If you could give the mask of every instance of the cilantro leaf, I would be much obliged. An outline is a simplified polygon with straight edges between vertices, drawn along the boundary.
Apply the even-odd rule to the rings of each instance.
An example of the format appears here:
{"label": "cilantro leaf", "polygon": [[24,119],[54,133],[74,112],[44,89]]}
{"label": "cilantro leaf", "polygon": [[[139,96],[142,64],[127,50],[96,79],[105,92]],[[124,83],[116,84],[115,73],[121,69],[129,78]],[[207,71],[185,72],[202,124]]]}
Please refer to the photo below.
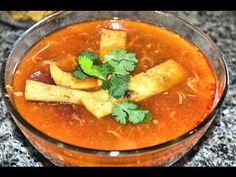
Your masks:
{"label": "cilantro leaf", "polygon": [[90,60],[94,61],[98,60],[98,55],[88,50],[83,51],[85,52],[80,53],[80,54],[77,58],[78,61],[80,56],[85,56],[89,58]]}
{"label": "cilantro leaf", "polygon": [[102,74],[105,78],[110,74],[112,74],[114,72],[114,68],[108,63],[103,63],[99,66],[101,66],[100,70]]}
{"label": "cilantro leaf", "polygon": [[116,98],[120,98],[120,97],[124,96],[125,92],[128,88],[128,84],[130,80],[130,78],[129,76],[125,76],[114,74],[112,74],[110,79],[108,80],[103,81],[102,86],[103,89],[108,90],[109,95],[110,95]]}
{"label": "cilantro leaf", "polygon": [[106,55],[105,56],[104,63],[109,63],[114,69],[114,73],[122,75],[127,75],[134,70],[138,61],[135,53],[130,53],[126,50],[120,49],[113,49],[112,52]]}
{"label": "cilantro leaf", "polygon": [[116,120],[118,122],[122,124],[126,124],[127,122],[127,112],[123,110],[125,109],[122,108],[122,105],[117,104],[113,109],[112,111],[112,115]]}
{"label": "cilantro leaf", "polygon": [[80,67],[77,67],[72,73],[73,76],[79,79],[83,79],[89,77],[89,76],[82,71]]}
{"label": "cilantro leaf", "polygon": [[102,74],[100,70],[100,66],[94,65],[92,60],[88,57],[84,55],[80,56],[78,58],[79,65],[83,72],[91,76],[93,76],[104,80],[106,79]]}
{"label": "cilantro leaf", "polygon": [[[78,56],[77,55],[77,60],[78,64],[81,57],[85,57],[90,60],[92,61],[92,63],[97,60],[98,60],[98,55],[90,51],[87,50],[83,52]],[[77,66],[72,73],[73,76],[79,79],[83,79],[90,76],[88,75],[90,74],[85,73],[81,68],[79,64]]]}
{"label": "cilantro leaf", "polygon": [[101,87],[102,88],[105,90],[106,90],[110,89],[111,85],[109,82],[110,81],[104,80],[103,81]]}
{"label": "cilantro leaf", "polygon": [[133,61],[133,62],[137,63],[137,59],[135,53],[131,53],[126,50],[122,49],[113,49],[109,54],[105,55],[105,61],[113,60],[118,61],[125,60],[129,61]]}
{"label": "cilantro leaf", "polygon": [[136,124],[141,122],[145,120],[145,117],[150,113],[148,112],[150,111],[146,110],[137,104],[137,103],[129,101],[124,101],[126,102],[118,103],[116,104],[112,111],[112,116],[114,116],[117,121],[122,124],[127,124],[125,123],[129,122],[133,124]]}
{"label": "cilantro leaf", "polygon": [[114,73],[108,81],[109,82],[111,86],[108,90],[109,94],[116,98],[120,98],[120,97],[124,96],[125,92],[128,88],[128,84],[130,80],[130,77],[128,76],[124,76],[115,74]]}
{"label": "cilantro leaf", "polygon": [[145,123],[149,123],[153,120],[152,113],[151,115],[150,110],[146,115],[143,121],[141,122]]}

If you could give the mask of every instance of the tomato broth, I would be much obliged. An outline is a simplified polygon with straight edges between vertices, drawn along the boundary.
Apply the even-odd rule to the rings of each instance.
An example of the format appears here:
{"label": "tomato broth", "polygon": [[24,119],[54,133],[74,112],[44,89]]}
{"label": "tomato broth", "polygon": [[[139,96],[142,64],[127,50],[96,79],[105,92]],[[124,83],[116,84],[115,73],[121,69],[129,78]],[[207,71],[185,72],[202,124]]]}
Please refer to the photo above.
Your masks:
{"label": "tomato broth", "polygon": [[[216,90],[214,73],[205,56],[198,48],[179,35],[161,27],[136,21],[122,19],[120,20],[94,20],[67,26],[45,37],[33,46],[25,55],[20,62],[15,72],[13,83],[14,97],[14,103],[16,108],[23,118],[39,130],[52,137],[71,144],[83,147],[96,149],[115,150],[120,150],[140,148],[154,145],[168,141],[181,135],[189,131],[198,125],[206,116],[211,111],[214,100]],[[123,125],[117,122],[111,115],[98,119],[94,116],[82,105],[28,101],[24,98],[25,84],[27,79],[35,80],[49,84],[55,84],[50,76],[49,67],[49,62],[56,61],[64,71],[70,72],[74,69],[75,63],[72,58],[85,50],[89,50],[99,54],[99,45],[101,28],[124,30],[127,34],[126,48],[136,54],[139,61],[136,68],[132,74],[133,75],[143,72],[169,59],[173,59],[188,71],[188,77],[181,83],[163,92],[147,98],[138,103],[151,112],[153,119],[151,122],[138,124],[134,125],[130,123]]]}

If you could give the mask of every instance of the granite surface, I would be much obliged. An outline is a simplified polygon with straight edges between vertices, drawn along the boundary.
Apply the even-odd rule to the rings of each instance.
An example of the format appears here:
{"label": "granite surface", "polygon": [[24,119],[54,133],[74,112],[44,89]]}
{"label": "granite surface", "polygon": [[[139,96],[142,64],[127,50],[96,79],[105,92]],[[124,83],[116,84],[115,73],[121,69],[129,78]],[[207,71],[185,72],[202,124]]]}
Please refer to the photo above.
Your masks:
{"label": "granite surface", "polygon": [[[211,127],[194,148],[180,160],[173,165],[176,166],[236,166],[236,12],[224,12],[220,11],[210,12],[197,12],[199,11],[183,12],[171,12],[189,20],[191,22],[202,29],[209,35],[222,51],[223,55],[224,55],[228,66],[230,77],[230,82],[228,93],[224,103]],[[29,143],[16,126],[3,104],[2,96],[0,94],[0,166],[54,166],[46,159]],[[0,22],[0,65],[7,56],[7,52],[11,47],[14,42],[25,29],[20,29],[2,22]]]}

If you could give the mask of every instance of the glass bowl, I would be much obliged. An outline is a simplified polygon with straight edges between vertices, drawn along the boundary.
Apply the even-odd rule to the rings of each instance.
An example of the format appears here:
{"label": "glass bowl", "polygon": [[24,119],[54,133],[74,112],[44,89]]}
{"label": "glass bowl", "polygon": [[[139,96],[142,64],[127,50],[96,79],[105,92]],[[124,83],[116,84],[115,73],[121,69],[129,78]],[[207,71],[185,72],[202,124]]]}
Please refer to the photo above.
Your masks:
{"label": "glass bowl", "polygon": [[[206,131],[211,124],[225,97],[228,85],[228,76],[226,64],[219,50],[209,37],[199,29],[188,22],[180,18],[170,14],[162,12],[150,11],[78,11],[65,12],[61,11],[50,16],[42,20],[30,28],[23,34],[19,38],[15,43],[7,61],[3,62],[1,76],[1,91],[6,105],[14,120],[23,133],[34,146],[46,157],[56,165],[67,166],[168,166],[174,163],[192,148]],[[121,150],[117,151],[90,149],[76,146],[61,141],[47,135],[30,124],[19,114],[15,108],[11,93],[7,93],[6,85],[12,85],[13,75],[18,64],[23,55],[36,43],[45,36],[64,26],[92,19],[116,19],[125,18],[142,21],[159,25],[179,34],[194,44],[207,56],[210,64],[214,70],[216,81],[217,89],[213,107],[210,113],[206,116],[204,120],[193,129],[178,137],[169,141],[149,147],[131,150]]]}

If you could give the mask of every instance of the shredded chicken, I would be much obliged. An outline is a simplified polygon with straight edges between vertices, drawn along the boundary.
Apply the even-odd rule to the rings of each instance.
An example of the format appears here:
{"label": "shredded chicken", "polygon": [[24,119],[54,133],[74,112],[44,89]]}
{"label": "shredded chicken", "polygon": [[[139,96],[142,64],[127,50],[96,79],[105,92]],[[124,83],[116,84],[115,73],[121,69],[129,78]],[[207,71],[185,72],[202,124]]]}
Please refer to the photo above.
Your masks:
{"label": "shredded chicken", "polygon": [[133,131],[133,126],[130,130],[128,135],[127,138],[128,139],[131,135]]}
{"label": "shredded chicken", "polygon": [[12,93],[16,96],[23,96],[23,92],[14,92]]}
{"label": "shredded chicken", "polygon": [[189,77],[187,80],[187,85],[192,91],[197,92],[197,89],[194,85],[195,83],[199,81],[200,78],[198,74],[197,73],[193,73],[194,75],[194,77]]}
{"label": "shredded chicken", "polygon": [[154,64],[153,60],[148,57],[144,56],[144,57],[140,59],[140,63],[141,67],[145,68],[149,68],[153,66]]}
{"label": "shredded chicken", "polygon": [[160,52],[158,51],[160,50],[155,50],[154,52],[155,54]]}
{"label": "shredded chicken", "polygon": [[187,99],[187,97],[195,97],[197,96],[192,94],[186,93],[185,93],[182,91],[176,91],[176,93],[178,96],[179,100],[179,104],[182,104],[185,99]]}
{"label": "shredded chicken", "polygon": [[127,46],[131,46],[138,40],[139,36],[138,35],[133,38],[132,39],[127,45]]}
{"label": "shredded chicken", "polygon": [[154,125],[155,124],[158,124],[158,120],[154,119],[156,120],[153,120]]}
{"label": "shredded chicken", "polygon": [[111,130],[107,130],[107,133],[109,133],[117,137],[118,138],[122,137],[121,136],[120,134],[116,132]]}
{"label": "shredded chicken", "polygon": [[32,56],[32,60],[35,61],[35,57],[42,52],[47,49],[50,45],[50,43],[48,43],[48,44],[36,53]]}
{"label": "shredded chicken", "polygon": [[200,77],[196,72],[193,72],[194,77],[197,79],[201,78]]}
{"label": "shredded chicken", "polygon": [[42,62],[44,65],[49,65],[53,63],[55,63],[51,60],[46,60]]}
{"label": "shredded chicken", "polygon": [[77,115],[75,116],[71,115],[74,117],[71,117],[79,121],[80,125],[80,126],[84,126],[85,120],[78,117]]}
{"label": "shredded chicken", "polygon": [[178,100],[179,104],[181,104],[183,103],[183,101],[184,98],[182,92],[178,91],[176,91],[176,92],[178,96],[179,102]]}
{"label": "shredded chicken", "polygon": [[16,74],[20,74],[21,73],[18,69],[15,73]]}
{"label": "shredded chicken", "polygon": [[147,48],[149,48],[153,45],[151,43],[147,45]]}
{"label": "shredded chicken", "polygon": [[186,96],[189,97],[196,97],[196,95],[191,94],[187,93]]}
{"label": "shredded chicken", "polygon": [[[140,126],[137,127],[138,131],[139,137],[143,137],[144,134]],[[140,134],[141,134],[141,135],[140,136]]]}

